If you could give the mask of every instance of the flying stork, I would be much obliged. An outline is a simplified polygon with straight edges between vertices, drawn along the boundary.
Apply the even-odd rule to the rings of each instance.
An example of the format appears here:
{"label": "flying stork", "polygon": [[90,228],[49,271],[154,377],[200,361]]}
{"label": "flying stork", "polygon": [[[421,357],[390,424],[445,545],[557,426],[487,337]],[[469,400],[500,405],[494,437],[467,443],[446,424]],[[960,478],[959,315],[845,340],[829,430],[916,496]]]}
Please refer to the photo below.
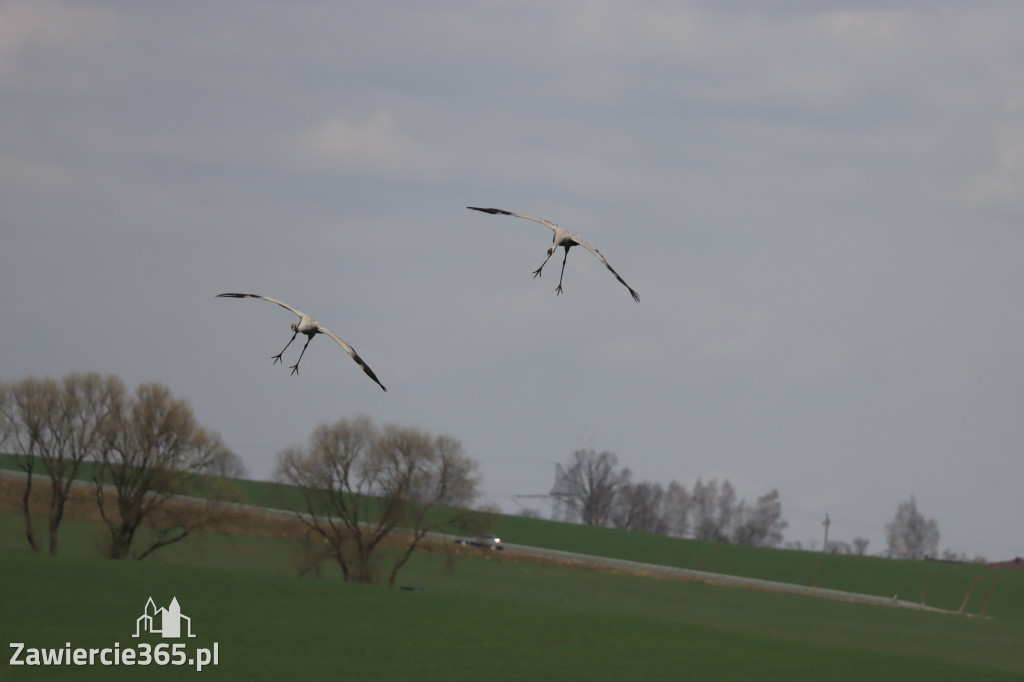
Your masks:
{"label": "flying stork", "polygon": [[541,275],[544,266],[559,246],[564,248],[563,261],[559,283],[556,289],[557,294],[562,294],[562,279],[564,275],[565,262],[570,248],[574,246],[582,246],[596,256],[616,278],[622,284],[627,288],[635,301],[639,302],[640,298],[637,292],[630,287],[612,267],[601,253],[592,245],[582,240],[565,229],[547,220],[523,214],[516,213],[494,208],[466,207],[472,210],[498,215],[507,215],[527,219],[542,224],[553,230],[553,245],[548,249],[545,260],[538,269],[533,272],[535,278]]}
{"label": "flying stork", "polygon": [[279,300],[269,297],[255,294],[239,293],[222,293],[216,297],[247,298],[256,298],[271,302],[289,310],[299,316],[299,323],[290,325],[294,335],[280,353],[272,357],[275,363],[282,362],[282,356],[285,351],[295,339],[300,332],[307,336],[307,340],[295,365],[291,366],[293,376],[297,374],[299,362],[310,342],[316,334],[325,334],[338,343],[364,371],[367,375],[385,391],[387,391],[386,387],[380,382],[372,370],[362,359],[350,345],[329,329],[325,327],[310,316]]}

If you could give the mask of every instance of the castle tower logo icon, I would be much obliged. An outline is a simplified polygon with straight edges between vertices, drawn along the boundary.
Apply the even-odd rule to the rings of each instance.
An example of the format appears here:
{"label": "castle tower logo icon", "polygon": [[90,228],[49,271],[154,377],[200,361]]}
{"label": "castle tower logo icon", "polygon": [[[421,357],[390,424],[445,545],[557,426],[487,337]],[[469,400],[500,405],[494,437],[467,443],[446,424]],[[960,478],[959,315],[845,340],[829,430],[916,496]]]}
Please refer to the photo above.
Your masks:
{"label": "castle tower logo icon", "polygon": [[[191,630],[191,619],[181,613],[180,606],[175,596],[167,608],[157,608],[151,596],[145,606],[143,615],[137,619],[136,633],[132,637],[140,637],[141,632],[158,633],[164,638],[196,637]],[[182,634],[183,622],[185,635]]]}

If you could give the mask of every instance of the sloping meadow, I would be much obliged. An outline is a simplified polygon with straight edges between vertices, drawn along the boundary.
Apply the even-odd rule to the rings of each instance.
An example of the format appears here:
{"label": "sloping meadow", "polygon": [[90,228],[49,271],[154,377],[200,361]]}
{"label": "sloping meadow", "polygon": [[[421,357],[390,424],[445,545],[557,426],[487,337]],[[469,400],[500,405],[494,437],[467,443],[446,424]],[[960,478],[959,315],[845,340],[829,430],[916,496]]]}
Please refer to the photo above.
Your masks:
{"label": "sloping meadow", "polygon": [[[203,661],[202,676],[209,679],[314,679],[391,680],[568,679],[593,680],[650,679],[1008,680],[1024,678],[1019,642],[1024,638],[1024,623],[895,609],[707,584],[522,562],[504,552],[463,556],[454,566],[445,556],[421,554],[403,574],[404,590],[345,583],[333,575],[317,579],[271,570],[272,561],[262,555],[282,548],[247,546],[248,562],[211,565],[42,555],[19,549],[0,549],[0,636],[10,644],[3,679],[178,679]],[[163,610],[175,600],[187,622],[179,639],[146,632],[145,609],[150,597]],[[82,664],[40,665],[59,651],[81,656]],[[227,540],[205,546],[206,559],[236,550]]]}

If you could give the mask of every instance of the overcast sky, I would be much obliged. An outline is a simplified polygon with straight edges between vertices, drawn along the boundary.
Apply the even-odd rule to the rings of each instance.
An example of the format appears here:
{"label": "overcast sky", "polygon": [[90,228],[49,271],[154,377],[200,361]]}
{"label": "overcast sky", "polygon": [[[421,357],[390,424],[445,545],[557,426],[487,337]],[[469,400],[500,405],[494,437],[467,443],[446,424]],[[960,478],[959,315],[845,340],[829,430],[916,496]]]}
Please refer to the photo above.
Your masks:
{"label": "overcast sky", "polygon": [[[941,531],[940,548],[1001,560],[1024,554],[1024,86],[1024,4],[1013,2],[373,2],[76,2],[0,1],[0,381],[92,370],[119,375],[129,386],[157,380],[191,403],[201,424],[220,433],[257,479],[270,477],[279,450],[304,443],[318,424],[360,414],[456,437],[481,465],[485,501],[551,511],[543,499],[514,499],[551,490],[556,465],[581,446],[613,451],[638,481],[729,480],[749,502],[777,487],[792,541],[821,543],[826,512],[832,539],[868,538],[870,554],[884,550],[886,524],[910,495]],[[270,361],[289,339],[293,314],[263,301],[213,298],[235,290],[273,296],[304,310],[352,344],[389,389],[385,394],[326,336],[313,340],[296,376],[288,375],[303,338],[290,347],[283,366]],[[555,296],[561,253],[533,280],[553,234],[537,223],[465,210],[472,204],[549,218],[595,245],[641,297],[640,304],[584,249],[570,251],[562,296]]]}

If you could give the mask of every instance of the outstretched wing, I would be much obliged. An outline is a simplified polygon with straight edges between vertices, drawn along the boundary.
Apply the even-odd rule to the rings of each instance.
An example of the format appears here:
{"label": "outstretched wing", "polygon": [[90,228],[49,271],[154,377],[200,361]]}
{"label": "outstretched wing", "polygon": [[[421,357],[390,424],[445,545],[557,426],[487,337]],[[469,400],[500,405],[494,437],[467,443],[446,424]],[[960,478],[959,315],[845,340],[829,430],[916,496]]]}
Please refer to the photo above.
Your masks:
{"label": "outstretched wing", "polygon": [[592,245],[577,238],[576,239],[577,244],[585,248],[592,253],[605,265],[608,270],[614,274],[617,280],[627,288],[635,301],[639,302],[640,298],[637,292],[630,287],[623,279],[612,267],[601,253]]}
{"label": "outstretched wing", "polygon": [[318,326],[320,332],[328,336],[337,342],[352,358],[374,382],[375,382],[386,392],[386,388],[378,379],[373,371],[362,359],[356,352],[352,346],[347,343],[332,331],[322,325]]}
{"label": "outstretched wing", "polygon": [[301,318],[306,317],[305,314],[293,307],[279,300],[269,297],[255,294],[239,293],[223,293],[216,296],[219,297],[246,298],[255,298],[265,300],[276,304],[296,314]]}
{"label": "outstretched wing", "polygon": [[[630,287],[614,269],[610,265],[605,258],[593,245],[581,240],[574,235],[571,235],[573,242],[585,248],[595,255],[615,276],[617,280],[623,284],[629,291],[635,301],[639,302],[640,299],[638,293]],[[523,214],[515,213],[495,208],[466,207],[470,209],[496,215],[508,215],[527,219],[544,225],[557,232],[558,227],[555,223],[539,218]]]}
{"label": "outstretched wing", "polygon": [[469,209],[496,215],[507,215],[527,219],[539,223],[548,227],[553,230],[557,230],[557,225],[554,223],[547,220],[527,215],[510,212],[499,209],[493,208],[466,207]]}

